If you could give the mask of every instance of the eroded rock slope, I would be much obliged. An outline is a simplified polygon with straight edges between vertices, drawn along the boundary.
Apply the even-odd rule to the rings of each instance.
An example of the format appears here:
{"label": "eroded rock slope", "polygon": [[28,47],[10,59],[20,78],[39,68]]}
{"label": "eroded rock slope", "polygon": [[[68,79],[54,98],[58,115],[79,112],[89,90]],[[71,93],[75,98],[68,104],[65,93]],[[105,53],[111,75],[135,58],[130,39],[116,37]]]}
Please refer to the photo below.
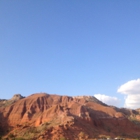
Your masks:
{"label": "eroded rock slope", "polygon": [[66,96],[54,95],[43,93],[39,93],[37,94],[33,94],[25,98],[19,94],[14,96],[11,100],[0,100],[0,134],[4,137],[12,137],[16,138],[21,137],[25,139],[33,139],[40,140],[38,139],[46,140],[50,139],[51,140],[59,140],[63,138],[71,140],[90,139],[99,137],[103,135],[114,137],[118,136],[135,138],[140,136],[139,118],[140,118],[139,110],[135,110],[121,109],[107,105],[98,100],[94,97],[90,96],[82,96],[72,97]]}

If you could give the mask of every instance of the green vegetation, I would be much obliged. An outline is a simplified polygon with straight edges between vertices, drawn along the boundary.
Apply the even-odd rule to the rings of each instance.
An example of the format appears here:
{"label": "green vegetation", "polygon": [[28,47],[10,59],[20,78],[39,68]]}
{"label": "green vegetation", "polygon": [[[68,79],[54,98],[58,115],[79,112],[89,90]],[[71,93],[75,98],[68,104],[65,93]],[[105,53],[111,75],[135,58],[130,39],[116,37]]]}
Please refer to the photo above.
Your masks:
{"label": "green vegetation", "polygon": [[14,101],[10,100],[3,100],[1,101],[0,102],[0,107],[6,107],[14,103]]}
{"label": "green vegetation", "polygon": [[10,138],[14,138],[14,136],[11,132],[8,136]]}
{"label": "green vegetation", "polygon": [[64,137],[61,137],[60,140],[68,140]]}
{"label": "green vegetation", "polygon": [[15,140],[24,140],[26,139],[22,138],[18,137],[20,138],[15,138]]}
{"label": "green vegetation", "polygon": [[30,131],[28,132],[33,133],[38,133],[38,130],[34,127],[30,127]]}

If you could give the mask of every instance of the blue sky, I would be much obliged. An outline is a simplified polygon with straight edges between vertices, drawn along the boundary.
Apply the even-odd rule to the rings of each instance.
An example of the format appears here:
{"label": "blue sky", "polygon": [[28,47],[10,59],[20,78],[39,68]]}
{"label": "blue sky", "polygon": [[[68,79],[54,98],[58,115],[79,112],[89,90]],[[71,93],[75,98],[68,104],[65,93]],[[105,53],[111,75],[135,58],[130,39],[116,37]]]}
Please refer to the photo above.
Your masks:
{"label": "blue sky", "polygon": [[19,93],[25,96],[27,96],[33,93],[40,92],[54,93],[56,94],[73,96],[78,95],[93,95],[98,94],[116,98],[120,101],[118,106],[124,106],[126,95],[117,92],[118,88],[129,81],[139,79],[140,67],[139,63],[140,57],[139,53],[140,49],[140,0],[118,0],[114,1],[110,0],[72,0],[68,1],[60,0],[59,1],[53,0],[45,0],[37,1],[39,0],[27,1],[21,0],[9,1],[1,0],[0,3],[0,98],[11,98],[14,94]]}

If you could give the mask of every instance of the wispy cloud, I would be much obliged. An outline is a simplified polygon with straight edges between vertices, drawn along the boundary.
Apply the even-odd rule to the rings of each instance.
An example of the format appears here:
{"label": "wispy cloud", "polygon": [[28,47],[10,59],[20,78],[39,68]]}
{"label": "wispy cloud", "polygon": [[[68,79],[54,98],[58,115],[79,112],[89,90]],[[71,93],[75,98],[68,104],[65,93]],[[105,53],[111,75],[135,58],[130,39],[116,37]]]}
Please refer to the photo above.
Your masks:
{"label": "wispy cloud", "polygon": [[124,106],[126,107],[135,109],[136,108],[140,108],[140,79],[135,79],[137,80],[132,80],[127,82],[119,87],[117,91],[118,92],[126,95],[125,101],[125,105]]}
{"label": "wispy cloud", "polygon": [[117,97],[113,97],[102,94],[95,94],[94,96],[99,100],[103,102],[104,103],[109,104],[107,105],[119,106],[120,102],[120,101]]}

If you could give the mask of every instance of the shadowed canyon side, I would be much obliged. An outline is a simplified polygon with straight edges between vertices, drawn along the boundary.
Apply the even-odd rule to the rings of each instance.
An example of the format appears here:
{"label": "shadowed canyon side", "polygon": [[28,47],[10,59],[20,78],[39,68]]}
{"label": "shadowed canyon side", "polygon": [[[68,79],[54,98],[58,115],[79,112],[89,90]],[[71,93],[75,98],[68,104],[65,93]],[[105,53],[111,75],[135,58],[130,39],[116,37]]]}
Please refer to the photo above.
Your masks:
{"label": "shadowed canyon side", "polygon": [[10,139],[13,138],[17,138],[22,137],[20,138],[31,140],[31,139],[38,140],[59,140],[63,138],[71,140],[85,140],[97,138],[102,136],[102,135],[106,136],[115,137],[120,136],[126,138],[136,138],[140,137],[140,122],[139,124],[140,116],[139,110],[131,110],[123,108],[120,109],[112,106],[108,106],[92,96],[80,96],[74,97],[54,95],[50,94],[42,93],[34,94],[27,97],[24,97],[19,94],[14,95],[13,99],[7,100],[0,100],[0,135],[4,138]]}

